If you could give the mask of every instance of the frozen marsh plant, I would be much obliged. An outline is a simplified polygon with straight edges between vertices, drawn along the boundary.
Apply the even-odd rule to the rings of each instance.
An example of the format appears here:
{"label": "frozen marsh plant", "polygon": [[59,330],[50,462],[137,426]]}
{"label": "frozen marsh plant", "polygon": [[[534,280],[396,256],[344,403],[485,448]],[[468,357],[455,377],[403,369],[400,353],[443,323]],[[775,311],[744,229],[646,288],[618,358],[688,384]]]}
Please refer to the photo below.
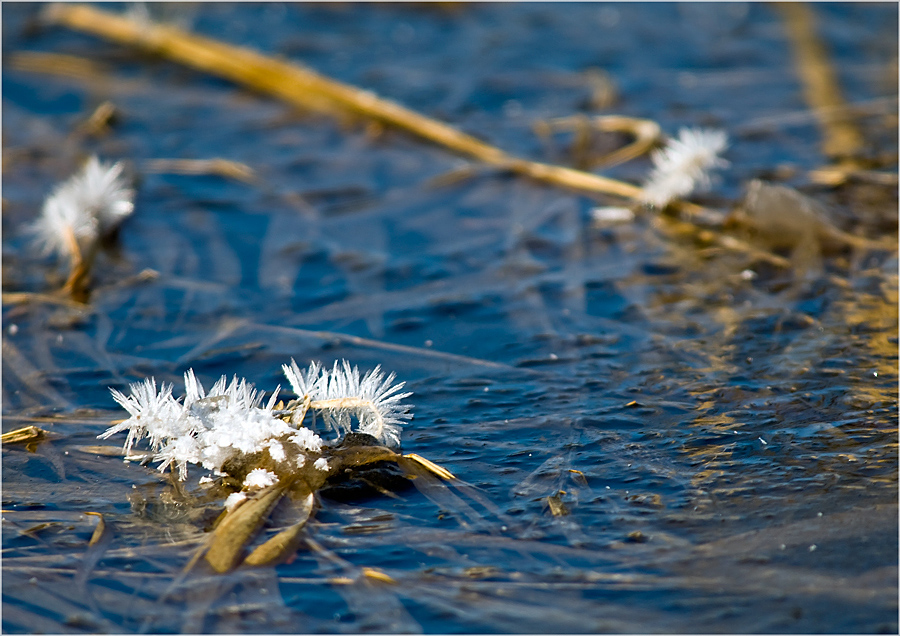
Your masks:
{"label": "frozen marsh plant", "polygon": [[109,235],[133,212],[134,191],[127,186],[123,173],[123,163],[103,163],[95,156],[90,156],[81,171],[56,187],[44,202],[41,215],[32,227],[37,242],[45,254],[53,253],[72,259],[81,259],[93,252],[99,239]]}
{"label": "frozen marsh plant", "polygon": [[56,187],[44,202],[41,214],[30,228],[36,243],[44,254],[53,254],[69,259],[69,275],[63,290],[75,300],[82,302],[87,300],[90,271],[101,240],[112,236],[125,218],[132,214],[134,207],[134,191],[127,185],[121,162],[111,164],[102,162],[95,156],[91,156],[81,171]]}
{"label": "frozen marsh plant", "polygon": [[657,207],[663,208],[672,200],[690,195],[696,189],[708,189],[710,185],[709,170],[727,167],[730,163],[718,156],[728,147],[727,133],[720,130],[693,128],[681,128],[678,138],[670,139],[665,146],[654,151],[651,155],[653,168],[643,188],[643,201]]}
{"label": "frozen marsh plant", "polygon": [[[113,398],[130,414],[126,420],[116,423],[98,437],[105,438],[126,431],[126,460],[140,457],[132,454],[135,444],[147,437],[152,459],[159,462],[161,472],[171,467],[173,476],[184,482],[189,464],[197,464],[212,472],[231,493],[223,501],[225,511],[189,568],[202,559],[217,572],[226,572],[242,562],[252,566],[274,565],[290,557],[302,540],[301,531],[313,509],[314,493],[327,484],[353,475],[356,469],[383,462],[392,462],[409,476],[429,474],[445,480],[456,479],[449,471],[415,454],[401,455],[392,448],[399,446],[400,426],[412,416],[402,400],[412,394],[400,392],[405,383],[394,384],[395,375],[384,375],[379,366],[364,375],[346,361],[336,362],[330,370],[314,362],[304,371],[293,360],[282,368],[298,397],[285,404],[278,402],[278,387],[268,399],[244,379],[221,377],[207,392],[190,369],[184,375],[185,395],[175,399],[172,385],[161,384],[158,388],[153,378],[131,384],[129,396],[112,389]],[[246,549],[280,500],[290,500],[295,522],[245,554]],[[317,414],[338,437],[328,443],[304,423],[309,419],[313,424]],[[200,479],[201,484],[218,481],[207,476]]]}
{"label": "frozen marsh plant", "polygon": [[190,369],[185,375],[185,396],[177,400],[172,393],[173,386],[163,383],[158,389],[153,378],[131,385],[131,394],[127,396],[116,390],[112,390],[113,398],[130,414],[129,418],[111,427],[99,437],[104,439],[122,431],[129,431],[124,446],[126,457],[130,457],[135,443],[145,437],[149,439],[150,450],[161,471],[171,466],[178,469],[179,479],[187,479],[187,464],[196,464],[221,475],[225,462],[239,455],[264,452],[276,463],[285,462],[291,449],[293,462],[303,461],[302,451],[321,451],[322,440],[308,429],[296,429],[273,413],[277,390],[265,405],[261,403],[263,395],[243,379],[233,378],[230,383],[224,375],[207,393]]}
{"label": "frozen marsh plant", "polygon": [[130,385],[130,396],[112,389],[113,398],[130,414],[129,418],[112,426],[99,437],[106,438],[127,430],[124,450],[129,457],[137,441],[147,436],[151,452],[161,471],[171,466],[181,480],[187,479],[187,464],[197,464],[219,476],[229,471],[228,462],[242,464],[249,457],[255,468],[246,472],[245,486],[265,486],[262,470],[280,476],[292,474],[309,463],[318,470],[329,471],[329,464],[323,453],[325,441],[303,423],[308,413],[319,414],[339,439],[349,432],[365,433],[385,447],[398,447],[401,423],[411,418],[407,405],[400,402],[412,393],[399,393],[405,383],[394,384],[394,373],[385,377],[379,366],[361,377],[358,368],[343,360],[328,371],[315,362],[302,372],[293,360],[282,368],[299,398],[285,405],[277,404],[278,388],[263,405],[263,395],[244,379],[221,377],[207,393],[191,368],[184,375],[185,393],[183,398],[174,398],[172,385],[157,385],[153,378]]}

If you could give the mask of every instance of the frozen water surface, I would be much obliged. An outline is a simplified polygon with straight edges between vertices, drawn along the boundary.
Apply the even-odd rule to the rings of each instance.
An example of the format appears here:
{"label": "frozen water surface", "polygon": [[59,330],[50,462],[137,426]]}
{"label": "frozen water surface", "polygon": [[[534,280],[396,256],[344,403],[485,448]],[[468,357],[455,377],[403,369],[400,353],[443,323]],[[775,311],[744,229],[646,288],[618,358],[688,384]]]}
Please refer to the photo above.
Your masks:
{"label": "frozen water surface", "polygon": [[[72,31],[41,25],[39,4],[3,5],[3,292],[45,292],[62,283],[58,269],[30,248],[25,231],[48,193],[90,154],[128,162],[138,184],[134,215],[121,228],[117,252],[101,254],[88,307],[5,301],[3,311],[3,431],[35,423],[51,435],[34,446],[6,444],[3,450],[3,631],[38,632],[897,632],[897,251],[846,250],[800,258],[793,270],[781,270],[746,256],[707,249],[644,210],[630,223],[595,225],[590,210],[621,201],[583,196],[486,169],[457,180],[441,179],[467,161],[398,131],[374,134],[364,126],[309,115],[221,80]],[[719,127],[729,133],[731,166],[699,201],[728,211],[753,177],[799,185],[805,171],[821,166],[820,134],[802,96],[780,14],[763,4],[218,4],[148,4],[150,15],[225,41],[295,60],[478,135],[505,150],[542,161],[571,162],[571,136],[539,137],[531,126],[553,117],[615,113],[654,119],[672,136],[683,126]],[[323,497],[306,532],[320,550],[303,548],[290,564],[198,579],[167,594],[222,504],[203,500],[196,470],[184,501],[155,469],[96,452],[97,436],[123,414],[108,392],[149,376],[176,384],[190,366],[205,383],[234,373],[271,392],[292,356],[301,364],[348,359],[364,372],[380,364],[413,391],[414,419],[402,429],[402,448],[438,462],[469,485],[448,490],[436,483],[385,494]],[[818,24],[849,102],[896,107],[897,6],[893,4],[816,4]],[[865,185],[806,190],[839,227],[874,238],[896,236],[896,189]],[[151,160],[218,158],[245,163],[258,175],[254,182],[155,172]],[[29,72],[16,57],[37,51],[81,58],[78,75]],[[874,154],[896,155],[896,120],[870,115],[859,119]],[[73,132],[106,99],[117,114],[106,134],[86,137]],[[652,165],[646,157],[609,170],[611,176],[640,183]],[[89,546],[97,516],[101,512],[108,530]],[[366,575],[366,567],[388,574],[393,583]]]}

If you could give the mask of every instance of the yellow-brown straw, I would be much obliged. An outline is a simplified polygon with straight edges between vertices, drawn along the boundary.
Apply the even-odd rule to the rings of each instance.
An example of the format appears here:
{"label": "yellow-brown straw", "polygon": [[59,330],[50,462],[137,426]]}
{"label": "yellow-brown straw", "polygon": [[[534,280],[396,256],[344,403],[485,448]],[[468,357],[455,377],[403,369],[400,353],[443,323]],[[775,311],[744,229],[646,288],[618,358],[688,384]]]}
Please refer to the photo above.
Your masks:
{"label": "yellow-brown straw", "polygon": [[785,26],[793,48],[797,71],[803,84],[805,99],[816,114],[823,133],[822,152],[833,160],[846,159],[857,156],[864,149],[865,141],[857,126],[847,117],[841,115],[846,105],[826,50],[815,30],[815,17],[812,7],[805,3],[788,2],[776,4],[784,17]]}
{"label": "yellow-brown straw", "polygon": [[[183,31],[173,26],[136,21],[89,6],[73,4],[54,4],[45,13],[50,21],[148,51],[276,97],[302,108],[331,115],[339,113],[364,117],[381,124],[393,126],[486,164],[522,175],[541,182],[586,193],[613,195],[640,203],[643,191],[639,186],[568,167],[532,161],[514,156],[443,123],[420,114],[365,90],[327,78],[301,65],[267,57],[255,51],[225,44]],[[782,268],[790,264],[785,259],[751,247],[740,240],[717,231],[712,226],[721,225],[723,218],[721,214],[686,201],[676,200],[669,204],[686,215],[695,232],[702,233],[711,241],[727,251],[747,253]],[[645,150],[644,133],[632,129],[638,139],[636,144]],[[709,227],[693,226],[692,219],[703,219]],[[635,147],[624,150],[629,156],[635,154]]]}
{"label": "yellow-brown straw", "polygon": [[272,95],[306,109],[332,114],[337,110],[366,117],[379,122],[402,129],[454,151],[486,163],[524,175],[536,180],[587,192],[608,194],[638,200],[642,191],[639,186],[582,171],[518,158],[441,122],[425,116],[364,90],[330,79],[300,65],[268,57],[249,49],[231,46],[166,25],[139,22],[86,5],[58,4],[50,7],[46,15],[51,21],[164,56],[187,65]]}

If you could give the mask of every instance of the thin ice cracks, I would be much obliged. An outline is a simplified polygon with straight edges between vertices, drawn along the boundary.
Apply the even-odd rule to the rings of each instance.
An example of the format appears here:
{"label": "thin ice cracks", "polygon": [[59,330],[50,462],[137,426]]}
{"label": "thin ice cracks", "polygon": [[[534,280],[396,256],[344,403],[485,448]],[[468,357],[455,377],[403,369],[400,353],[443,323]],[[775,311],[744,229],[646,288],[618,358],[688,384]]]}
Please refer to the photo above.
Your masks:
{"label": "thin ice cracks", "polygon": [[654,166],[643,189],[643,201],[661,209],[674,199],[688,196],[697,188],[706,189],[710,187],[709,171],[714,168],[728,167],[729,163],[718,155],[728,147],[727,134],[722,130],[681,128],[678,139],[670,139],[665,147],[655,150],[650,157]]}
{"label": "thin ice cracks", "polygon": [[99,239],[112,233],[133,211],[134,191],[126,185],[121,162],[111,164],[102,162],[95,156],[91,156],[81,171],[56,187],[44,202],[42,213],[32,226],[36,241],[46,255],[52,253],[72,259],[79,260],[93,251]]}
{"label": "thin ice cracks", "polygon": [[[401,400],[410,396],[411,392],[399,393],[405,383],[393,384],[396,374],[384,375],[379,366],[361,377],[357,366],[351,367],[345,359],[340,364],[336,361],[331,372],[321,366],[314,362],[303,372],[292,358],[291,365],[283,365],[283,371],[302,404],[309,409],[322,413],[327,425],[340,436],[351,431],[353,418],[357,419],[360,432],[370,434],[389,447],[399,447],[401,426],[412,417],[408,405],[401,404]],[[301,421],[306,412],[303,408],[299,413]]]}

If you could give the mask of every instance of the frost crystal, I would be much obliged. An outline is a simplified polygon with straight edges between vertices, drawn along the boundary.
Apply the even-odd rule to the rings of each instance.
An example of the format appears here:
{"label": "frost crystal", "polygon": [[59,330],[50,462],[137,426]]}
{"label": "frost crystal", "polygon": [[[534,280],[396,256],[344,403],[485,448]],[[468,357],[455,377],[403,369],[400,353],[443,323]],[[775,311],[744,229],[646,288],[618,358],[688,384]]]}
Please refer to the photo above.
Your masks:
{"label": "frost crystal", "polygon": [[317,470],[323,471],[327,471],[329,468],[327,461],[324,457],[321,457],[315,461],[314,466]]}
{"label": "frost crystal", "polygon": [[246,488],[264,488],[272,485],[278,482],[278,477],[274,472],[268,471],[262,468],[257,468],[250,471],[243,482],[243,486]]}
{"label": "frost crystal", "polygon": [[670,139],[666,146],[653,152],[651,157],[654,167],[643,189],[643,200],[659,208],[665,207],[672,199],[687,196],[697,188],[708,189],[710,185],[708,171],[714,168],[727,167],[729,163],[717,155],[726,149],[728,144],[727,134],[722,130],[681,128],[678,139]]}
{"label": "frost crystal", "polygon": [[247,498],[246,494],[242,492],[234,492],[227,497],[224,502],[224,506],[229,512],[240,503]]}
{"label": "frost crystal", "polygon": [[305,428],[300,428],[288,440],[302,449],[317,452],[321,452],[322,446],[322,442],[321,438],[310,430]]}
{"label": "frost crystal", "polygon": [[74,175],[54,189],[44,202],[42,213],[31,228],[45,254],[54,253],[70,257],[75,256],[76,246],[82,253],[92,247],[97,239],[112,232],[133,210],[134,191],[128,187],[122,174],[123,166],[121,162],[110,164],[101,162],[95,155],[88,159],[81,172]]}
{"label": "frost crystal", "polygon": [[385,377],[379,366],[361,377],[357,366],[351,367],[348,361],[335,362],[332,371],[322,368],[315,361],[303,372],[293,359],[290,365],[283,365],[284,374],[301,400],[310,400],[310,408],[322,413],[327,425],[340,436],[351,431],[354,417],[358,423],[358,431],[372,435],[384,444],[393,447],[399,446],[401,425],[411,417],[407,405],[401,404],[401,400],[411,395],[411,392],[399,393],[405,383],[393,384],[396,376],[392,373]]}
{"label": "frost crystal", "polygon": [[128,430],[125,452],[130,453],[135,443],[146,436],[161,471],[170,466],[178,466],[180,479],[186,479],[188,463],[199,464],[210,471],[221,472],[223,464],[232,457],[267,450],[274,461],[279,462],[286,457],[284,444],[295,444],[298,451],[321,450],[321,439],[310,431],[296,429],[271,413],[279,390],[274,392],[266,405],[261,405],[263,395],[244,379],[221,377],[207,393],[190,369],[185,375],[185,397],[182,401],[173,397],[171,385],[163,384],[158,391],[153,378],[130,385],[131,395],[112,390],[113,397],[131,415],[128,419],[111,427],[98,437],[104,439],[123,431]]}

